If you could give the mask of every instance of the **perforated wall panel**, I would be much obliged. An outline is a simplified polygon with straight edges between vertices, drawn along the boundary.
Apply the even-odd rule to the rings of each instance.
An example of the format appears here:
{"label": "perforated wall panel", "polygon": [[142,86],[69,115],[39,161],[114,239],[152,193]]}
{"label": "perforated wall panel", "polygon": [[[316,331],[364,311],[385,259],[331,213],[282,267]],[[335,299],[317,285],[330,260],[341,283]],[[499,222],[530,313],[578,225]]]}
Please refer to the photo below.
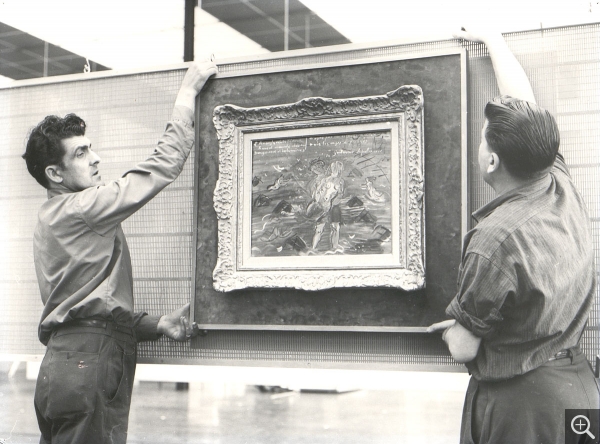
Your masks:
{"label": "perforated wall panel", "polygon": [[[0,197],[0,292],[0,355],[43,355],[44,347],[37,341],[37,325],[42,306],[37,288],[32,255],[32,235],[38,208],[45,199],[45,191],[29,176],[21,158],[28,130],[46,115],[76,112],[88,122],[88,134],[102,160],[105,179],[117,178],[130,167],[150,154],[168,119],[184,70],[93,78],[0,89],[0,188],[6,191]],[[507,41],[529,75],[539,103],[555,113],[561,132],[561,147],[576,183],[588,205],[593,222],[596,262],[600,263],[600,24],[508,34]],[[194,344],[176,344],[165,339],[141,345],[140,358],[141,362],[220,363],[254,363],[275,365],[340,367],[350,365],[422,369],[457,369],[439,338],[422,334],[274,331],[214,331],[196,339]],[[134,286],[137,308],[156,314],[170,311],[189,301],[193,293],[193,155],[179,179],[124,224],[132,254],[135,280]],[[479,142],[485,101],[498,94],[490,61],[483,46],[476,44],[465,44],[468,54],[468,90],[469,206],[471,212],[493,198],[492,190],[482,181],[473,165]],[[365,49],[347,50],[220,65],[221,75],[241,75],[246,73],[293,69],[312,64],[329,64],[383,57],[403,57],[455,49],[462,44],[454,40]],[[599,353],[599,302],[599,296],[582,341],[586,353],[590,358]]]}

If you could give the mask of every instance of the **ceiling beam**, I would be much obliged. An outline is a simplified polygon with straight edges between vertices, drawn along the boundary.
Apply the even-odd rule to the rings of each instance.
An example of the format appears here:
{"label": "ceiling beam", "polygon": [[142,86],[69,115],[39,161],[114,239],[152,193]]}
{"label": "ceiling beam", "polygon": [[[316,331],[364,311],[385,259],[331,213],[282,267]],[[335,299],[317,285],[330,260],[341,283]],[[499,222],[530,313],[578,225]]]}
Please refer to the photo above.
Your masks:
{"label": "ceiling beam", "polygon": [[[242,4],[243,4],[251,10],[274,25],[276,28],[285,33],[286,29],[285,24],[280,23],[280,22],[267,14],[261,9],[248,0],[240,0]],[[299,42],[304,42],[304,38],[300,37],[300,36],[293,32],[288,32],[288,35],[293,38]],[[288,21],[289,19],[289,8],[288,10]]]}
{"label": "ceiling beam", "polygon": [[349,43],[350,41],[306,6],[299,0],[202,0],[201,5],[202,9],[270,51],[276,51]]}
{"label": "ceiling beam", "polygon": [[[83,72],[86,63],[86,58],[3,23],[0,23],[0,74],[17,80],[56,75],[70,74]],[[93,71],[109,69],[90,60]]]}
{"label": "ceiling beam", "polygon": [[195,9],[197,2],[196,0],[185,0],[184,11],[184,53],[183,58],[184,62],[194,61],[194,37],[195,15]]}

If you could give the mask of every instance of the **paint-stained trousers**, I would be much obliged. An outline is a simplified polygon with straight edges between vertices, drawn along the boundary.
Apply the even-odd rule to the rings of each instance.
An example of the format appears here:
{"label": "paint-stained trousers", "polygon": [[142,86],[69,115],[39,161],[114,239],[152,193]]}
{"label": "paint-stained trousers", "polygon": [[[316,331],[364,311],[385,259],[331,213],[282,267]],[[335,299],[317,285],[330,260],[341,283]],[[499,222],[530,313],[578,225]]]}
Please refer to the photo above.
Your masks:
{"label": "paint-stained trousers", "polygon": [[39,373],[35,394],[35,408],[41,433],[40,444],[80,443],[84,444],[125,443],[127,438],[128,419],[135,371],[137,346],[133,331],[105,321],[98,321],[96,326],[76,325],[67,325],[54,332],[47,346],[47,350]]}

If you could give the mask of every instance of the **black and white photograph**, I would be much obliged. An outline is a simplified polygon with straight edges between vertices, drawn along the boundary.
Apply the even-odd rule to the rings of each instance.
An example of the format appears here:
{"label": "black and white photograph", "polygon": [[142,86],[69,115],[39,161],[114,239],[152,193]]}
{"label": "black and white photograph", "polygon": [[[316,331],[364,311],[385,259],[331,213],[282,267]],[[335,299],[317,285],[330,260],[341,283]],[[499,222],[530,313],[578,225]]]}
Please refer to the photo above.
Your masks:
{"label": "black and white photograph", "polygon": [[600,442],[600,3],[596,0],[472,0],[404,2],[393,0],[140,0],[89,2],[70,0],[0,0],[0,186],[5,190],[0,209],[0,444],[281,444],[596,444]]}

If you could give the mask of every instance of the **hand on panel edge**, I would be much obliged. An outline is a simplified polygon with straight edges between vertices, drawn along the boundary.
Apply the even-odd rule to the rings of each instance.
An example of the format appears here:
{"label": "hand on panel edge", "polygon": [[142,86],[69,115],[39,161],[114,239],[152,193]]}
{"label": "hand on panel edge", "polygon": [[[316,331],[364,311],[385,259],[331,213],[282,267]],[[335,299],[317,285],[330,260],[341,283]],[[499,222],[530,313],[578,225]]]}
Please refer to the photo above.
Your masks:
{"label": "hand on panel edge", "polygon": [[448,320],[432,324],[432,325],[427,328],[427,333],[431,333],[438,332],[444,330],[444,331],[451,327],[455,324],[456,320],[455,319],[452,319]]}
{"label": "hand on panel edge", "polygon": [[195,62],[190,65],[185,75],[176,99],[176,105],[185,106],[193,110],[195,109],[195,99],[208,79],[219,72],[217,66],[213,61],[203,61],[201,62]]}
{"label": "hand on panel edge", "polygon": [[194,91],[196,95],[200,92],[208,78],[218,73],[218,66],[212,61],[193,62],[189,67],[182,82],[181,89],[189,89]]}
{"label": "hand on panel edge", "polygon": [[498,31],[492,28],[472,25],[463,25],[460,30],[453,33],[454,38],[460,39],[472,42],[479,43],[488,44],[495,39],[503,39],[502,34]]}
{"label": "hand on panel edge", "polygon": [[190,323],[190,304],[188,303],[178,309],[168,314],[162,316],[159,321],[157,329],[158,333],[166,336],[176,341],[186,341],[198,335],[198,329],[196,323]]}
{"label": "hand on panel edge", "polygon": [[433,324],[426,331],[430,333],[443,331],[442,339],[448,346],[450,353],[455,360],[460,363],[465,363],[474,359],[477,355],[482,339],[476,336],[453,319]]}

